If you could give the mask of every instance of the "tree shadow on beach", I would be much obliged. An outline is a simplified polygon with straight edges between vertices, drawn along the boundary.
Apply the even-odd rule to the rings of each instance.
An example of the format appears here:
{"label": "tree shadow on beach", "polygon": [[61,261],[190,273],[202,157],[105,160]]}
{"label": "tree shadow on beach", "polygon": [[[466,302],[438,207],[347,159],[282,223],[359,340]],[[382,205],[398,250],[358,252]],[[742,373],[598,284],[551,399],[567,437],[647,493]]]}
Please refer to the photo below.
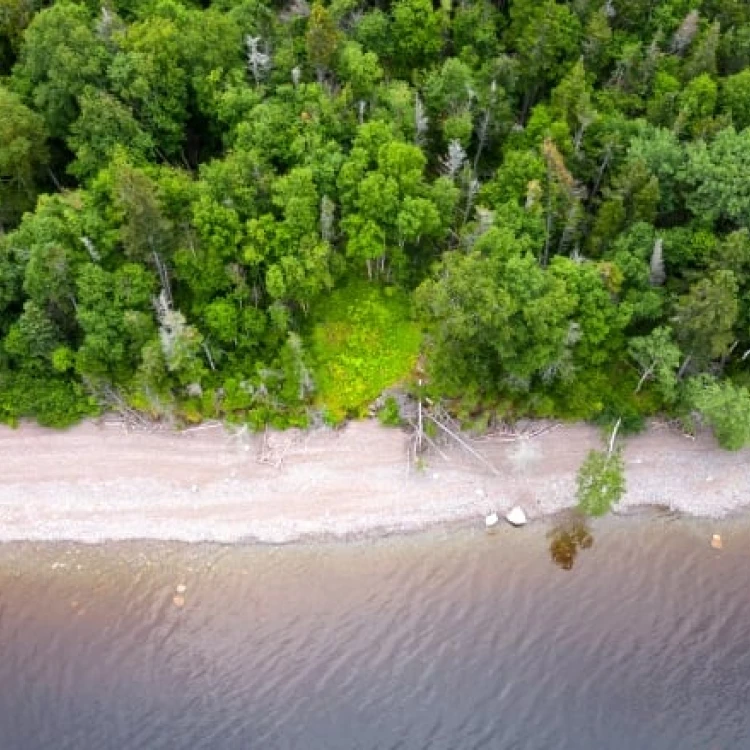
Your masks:
{"label": "tree shadow on beach", "polygon": [[593,545],[594,539],[585,517],[578,513],[572,513],[566,517],[547,534],[550,541],[549,549],[550,557],[557,566],[564,570],[572,570],[580,550],[590,549]]}

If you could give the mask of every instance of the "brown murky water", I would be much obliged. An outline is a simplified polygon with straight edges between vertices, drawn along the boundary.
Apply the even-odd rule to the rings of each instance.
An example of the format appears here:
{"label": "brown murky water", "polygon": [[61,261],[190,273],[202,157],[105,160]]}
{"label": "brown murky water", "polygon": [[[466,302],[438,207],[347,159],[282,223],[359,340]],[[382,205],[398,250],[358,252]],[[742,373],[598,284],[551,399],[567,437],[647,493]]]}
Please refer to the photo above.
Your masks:
{"label": "brown murky water", "polygon": [[[750,521],[717,524],[653,519],[612,519],[592,526],[593,546],[580,548],[573,570],[565,571],[550,561],[548,527],[485,532],[449,530],[416,537],[365,542],[281,547],[153,544],[0,546],[0,750],[162,750],[416,748],[467,750],[472,748],[552,750],[750,748]],[[722,533],[724,550],[710,549],[710,534]]]}

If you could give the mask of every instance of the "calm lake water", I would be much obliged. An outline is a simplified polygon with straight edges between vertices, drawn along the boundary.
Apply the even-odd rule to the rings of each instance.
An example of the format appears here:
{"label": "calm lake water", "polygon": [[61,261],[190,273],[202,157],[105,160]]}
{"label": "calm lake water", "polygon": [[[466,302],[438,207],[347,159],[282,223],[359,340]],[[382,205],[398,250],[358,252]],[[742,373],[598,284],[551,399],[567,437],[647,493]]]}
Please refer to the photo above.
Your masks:
{"label": "calm lake water", "polygon": [[[414,537],[376,541],[279,547],[149,544],[0,546],[0,750],[276,750],[397,749],[666,750],[750,748],[750,521],[717,524],[652,518],[607,520],[592,527],[593,547],[581,550],[571,570],[563,570],[550,559],[549,526],[513,531],[446,530]],[[708,544],[713,531],[721,532],[725,549],[716,552]]]}

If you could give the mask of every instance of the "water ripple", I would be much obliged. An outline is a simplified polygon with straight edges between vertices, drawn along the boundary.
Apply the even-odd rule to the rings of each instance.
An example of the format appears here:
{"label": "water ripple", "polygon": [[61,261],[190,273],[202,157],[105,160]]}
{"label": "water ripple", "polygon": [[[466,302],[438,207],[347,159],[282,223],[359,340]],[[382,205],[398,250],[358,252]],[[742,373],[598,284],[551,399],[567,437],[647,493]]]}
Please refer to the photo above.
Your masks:
{"label": "water ripple", "polygon": [[[750,598],[745,594],[750,570],[750,527],[726,527],[724,552],[709,549],[710,524],[658,519],[609,521],[593,527],[596,544],[578,557],[573,571],[562,571],[549,561],[546,528],[488,535],[471,531],[347,546],[205,547],[149,544],[83,548],[55,545],[0,547],[0,750],[323,750],[411,749],[658,750],[750,747]],[[177,585],[186,586],[183,602],[173,600]]]}

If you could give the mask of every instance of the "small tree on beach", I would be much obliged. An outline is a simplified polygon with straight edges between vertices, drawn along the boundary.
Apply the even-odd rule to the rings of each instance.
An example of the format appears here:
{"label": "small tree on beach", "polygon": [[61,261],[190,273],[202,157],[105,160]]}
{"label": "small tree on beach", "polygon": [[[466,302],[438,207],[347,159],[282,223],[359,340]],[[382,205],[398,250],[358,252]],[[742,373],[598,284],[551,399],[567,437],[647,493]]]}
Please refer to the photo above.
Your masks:
{"label": "small tree on beach", "polygon": [[577,497],[579,509],[588,516],[603,516],[620,500],[625,491],[624,465],[621,449],[610,452],[592,450],[580,468],[577,477]]}
{"label": "small tree on beach", "polygon": [[577,477],[577,497],[579,510],[588,516],[603,516],[620,500],[625,491],[624,463],[621,449],[616,447],[617,434],[622,420],[618,419],[610,435],[606,451],[591,450],[580,468]]}

